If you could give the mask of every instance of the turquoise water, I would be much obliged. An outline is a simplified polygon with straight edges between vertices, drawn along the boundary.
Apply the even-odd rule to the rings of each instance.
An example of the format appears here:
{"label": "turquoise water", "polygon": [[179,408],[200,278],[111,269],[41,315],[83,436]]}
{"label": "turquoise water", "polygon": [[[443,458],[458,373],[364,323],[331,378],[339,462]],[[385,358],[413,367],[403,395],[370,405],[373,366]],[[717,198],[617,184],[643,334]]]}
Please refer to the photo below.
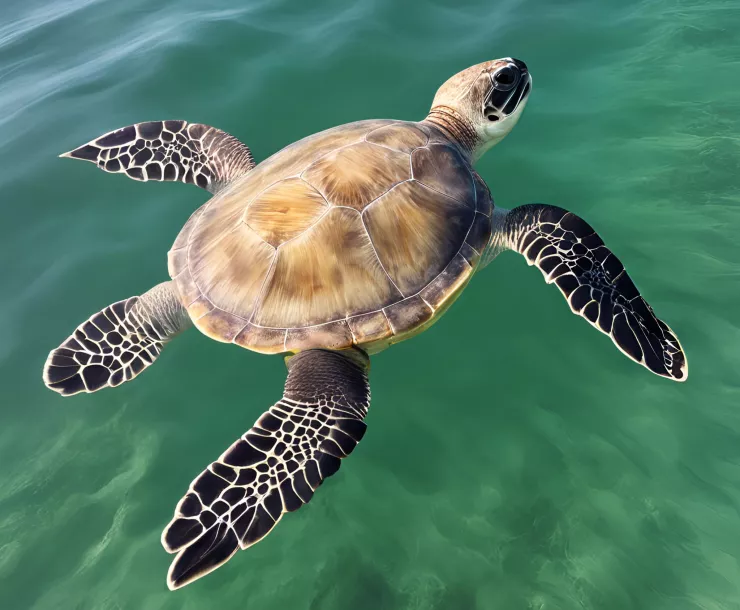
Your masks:
{"label": "turquoise water", "polygon": [[[739,250],[735,239],[740,220],[740,8],[735,1],[662,0],[453,2],[331,1],[298,2],[42,0],[5,0],[0,7],[0,389],[0,609],[248,608],[261,609],[481,609],[714,610],[740,608],[740,386]],[[570,313],[558,292],[514,254],[506,254],[477,276],[440,325],[374,358],[368,434],[353,455],[305,508],[286,517],[270,536],[204,579],[173,593],[164,585],[169,560],[158,539],[188,483],[280,396],[285,373],[281,360],[218,344],[191,330],[167,347],[155,366],[129,385],[65,400],[43,388],[40,371],[47,353],[92,312],[167,279],[165,254],[184,221],[208,194],[180,184],[140,184],[55,156],[114,128],[143,120],[181,118],[226,129],[246,142],[259,160],[304,135],[344,122],[373,117],[422,119],[439,84],[467,65],[509,54],[526,60],[534,77],[534,91],[520,124],[477,166],[503,208],[537,200],[565,207],[588,219],[620,257],[646,298],[677,333],[688,355],[691,376],[685,385],[660,379],[622,357],[607,338]]]}

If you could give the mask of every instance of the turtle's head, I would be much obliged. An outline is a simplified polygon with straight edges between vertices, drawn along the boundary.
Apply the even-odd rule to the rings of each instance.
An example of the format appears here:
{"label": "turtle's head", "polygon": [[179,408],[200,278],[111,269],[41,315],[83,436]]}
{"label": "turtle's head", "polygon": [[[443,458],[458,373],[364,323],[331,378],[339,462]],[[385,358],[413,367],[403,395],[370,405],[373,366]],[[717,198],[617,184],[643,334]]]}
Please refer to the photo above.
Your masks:
{"label": "turtle's head", "polygon": [[464,147],[469,149],[475,161],[491,147],[503,139],[516,124],[525,106],[532,88],[532,80],[525,62],[512,58],[504,58],[475,65],[457,74],[444,83],[436,93],[430,112],[426,120],[444,129]]}

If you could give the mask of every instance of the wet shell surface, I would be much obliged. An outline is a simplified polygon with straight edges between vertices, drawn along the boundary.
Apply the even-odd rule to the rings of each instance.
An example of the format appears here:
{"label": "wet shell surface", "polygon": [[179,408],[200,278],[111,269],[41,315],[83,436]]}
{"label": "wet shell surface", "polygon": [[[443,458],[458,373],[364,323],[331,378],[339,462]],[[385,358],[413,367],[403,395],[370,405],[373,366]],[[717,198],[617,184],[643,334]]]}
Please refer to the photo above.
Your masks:
{"label": "wet shell surface", "polygon": [[169,271],[196,326],[209,337],[266,353],[293,352],[316,347],[343,349],[357,344],[371,353],[423,330],[453,301],[470,277],[490,237],[492,205],[488,191],[457,147],[435,128],[417,123],[377,120],[348,124],[305,138],[270,157],[196,211],[186,223],[169,253]]}

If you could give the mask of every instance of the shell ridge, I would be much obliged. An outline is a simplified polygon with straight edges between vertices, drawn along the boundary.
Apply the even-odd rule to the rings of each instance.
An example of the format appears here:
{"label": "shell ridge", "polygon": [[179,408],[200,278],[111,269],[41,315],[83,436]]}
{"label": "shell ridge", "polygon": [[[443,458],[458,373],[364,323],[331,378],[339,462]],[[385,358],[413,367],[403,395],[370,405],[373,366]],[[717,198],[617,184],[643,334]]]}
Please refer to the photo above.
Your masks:
{"label": "shell ridge", "polygon": [[267,241],[264,238],[261,234],[248,224],[248,222],[242,217],[239,224],[244,226],[255,234],[258,239],[267,245],[275,249],[277,248],[271,244]]}
{"label": "shell ridge", "polygon": [[271,279],[279,254],[278,249],[276,249],[269,268],[261,285],[257,295],[256,295],[252,305],[252,309],[248,324],[252,324],[257,311],[258,306],[265,291],[268,280]]}
{"label": "shell ridge", "polygon": [[305,235],[320,223],[331,210],[333,206],[319,190],[308,181],[301,177],[299,177],[301,180],[313,189],[320,195],[327,205],[326,210],[310,225],[300,233],[282,242],[276,249],[277,251],[283,246]]}
{"label": "shell ridge", "polygon": [[323,193],[314,185],[307,179],[303,177],[303,172],[297,177],[306,184],[318,194],[324,201],[328,207],[332,207],[332,205]]}
{"label": "shell ridge", "polygon": [[[348,315],[376,309],[381,305],[402,297],[378,261],[372,242],[366,231],[360,214],[356,209],[332,207],[316,227],[279,253],[275,269],[258,303],[253,322],[271,327],[304,328],[333,322],[337,334],[346,334],[347,345],[352,344],[349,330],[340,328]],[[295,347],[307,339],[288,336],[288,347]],[[327,329],[323,334],[327,340],[335,333],[334,329]]]}
{"label": "shell ridge", "polygon": [[436,312],[436,308],[429,303],[420,293],[419,295],[420,297],[425,304],[431,309],[433,313]]}
{"label": "shell ridge", "polygon": [[[459,199],[441,191],[433,187],[428,185],[420,180],[416,178],[412,178],[412,181],[427,189],[447,198],[457,202],[466,206],[466,207],[470,207],[469,204]],[[472,211],[476,211],[474,207]]]}
{"label": "shell ridge", "polygon": [[413,180],[421,184],[425,184],[419,180],[415,178],[413,164],[413,153],[414,153],[420,150],[429,150],[429,142],[425,145],[417,148],[412,151],[409,155],[410,170],[411,176],[410,180]]}
{"label": "shell ridge", "polygon": [[[190,257],[192,245],[194,240],[194,236],[198,230],[205,214],[211,206],[215,198],[213,197],[202,206],[202,211],[195,220],[195,223],[191,232],[190,233],[186,247],[186,261],[185,269],[187,269],[189,275],[200,294],[200,296],[204,296],[200,288],[195,281],[193,276],[193,272],[190,267]],[[186,306],[189,307],[198,297]]]}
{"label": "shell ridge", "polygon": [[375,145],[366,141],[359,141],[338,147],[310,163],[301,175],[312,187],[320,192],[331,205],[338,206],[353,207],[360,211],[395,186],[408,180],[412,173],[403,165],[404,159],[408,160],[409,153]]}
{"label": "shell ridge", "polygon": [[[371,206],[376,203],[382,198],[397,188],[406,183],[414,181],[413,177],[395,184],[386,191],[365,205],[365,206],[360,214],[364,214],[367,209]],[[334,206],[337,207],[348,207],[346,206]]]}
{"label": "shell ridge", "polygon": [[[321,323],[297,327],[274,327],[252,323],[253,326],[273,330],[281,330],[304,329],[315,328],[335,323],[339,321],[346,320],[371,314],[381,312],[385,313],[385,309],[396,303],[392,303],[378,309],[337,318],[331,319]],[[457,256],[460,255],[467,266],[472,270],[473,266],[461,255],[462,247],[467,244],[464,240],[463,244],[444,268],[416,293],[406,296],[397,302],[410,299],[418,296],[434,311],[436,310],[420,295],[427,287],[444,274],[447,269]],[[468,243],[468,246],[472,248]]]}
{"label": "shell ridge", "polygon": [[[404,154],[412,154],[405,151],[400,151],[396,149],[381,143],[369,141],[366,138],[371,134],[367,134],[365,139],[364,142],[370,145],[375,147],[379,147],[392,152],[400,152]],[[412,152],[421,148],[428,148],[428,144],[423,146],[419,146],[415,148],[411,151]]]}
{"label": "shell ridge", "polygon": [[[201,254],[208,252],[217,246],[221,241],[235,232],[240,228],[241,222],[237,222],[235,226],[219,235],[205,247],[201,250]],[[203,265],[209,261],[204,260],[199,263],[196,263],[190,271],[195,283],[195,274],[202,269]],[[198,286],[198,287],[200,291],[200,286]]]}
{"label": "shell ridge", "polygon": [[278,184],[287,180],[296,178],[301,179],[301,174],[295,174],[297,175],[286,176],[279,179],[267,185],[253,196],[249,199],[248,203],[244,206],[244,210],[241,216],[242,220],[249,226],[246,222],[246,214],[250,206],[265,193],[265,192],[274,187]]}
{"label": "shell ridge", "polygon": [[[361,222],[376,259],[381,268],[391,283],[401,296],[405,298],[403,293],[388,273],[380,258],[378,254],[374,243],[371,235],[366,225],[365,220],[363,214],[358,212],[360,216]],[[345,320],[347,317],[345,315]]]}
{"label": "shell ridge", "polygon": [[[399,120],[385,125],[379,126],[366,133],[364,137],[365,142],[396,152],[403,152],[409,154],[417,148],[425,147],[429,144],[430,138],[429,134],[426,130],[422,129],[418,122],[410,121],[401,121]],[[375,133],[394,128],[410,131],[415,131],[424,138],[424,143],[414,147],[408,150],[408,146],[403,148],[399,147],[394,147],[383,142],[371,141],[370,139]]]}
{"label": "shell ridge", "polygon": [[305,181],[316,190],[319,189],[309,181],[305,179],[303,175],[310,169],[329,155],[337,153],[345,149],[356,145],[364,141],[363,138],[349,143],[348,143],[330,150],[322,154],[311,161],[298,176],[300,178]]}
{"label": "shell ridge", "polygon": [[[418,128],[418,124],[413,121],[407,121],[391,119],[388,119],[390,122],[384,125],[378,126],[365,133],[363,139],[367,142],[367,138],[377,131],[384,129],[390,126],[412,126]],[[427,137],[428,139],[428,134],[422,131]]]}

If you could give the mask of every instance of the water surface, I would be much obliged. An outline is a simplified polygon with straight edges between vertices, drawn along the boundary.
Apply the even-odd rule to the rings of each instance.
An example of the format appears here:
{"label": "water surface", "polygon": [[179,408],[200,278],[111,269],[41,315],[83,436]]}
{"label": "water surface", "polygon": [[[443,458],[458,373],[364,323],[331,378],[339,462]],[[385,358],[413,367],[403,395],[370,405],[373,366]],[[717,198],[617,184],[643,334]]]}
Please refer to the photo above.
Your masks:
{"label": "water surface", "polygon": [[[316,0],[255,2],[175,0],[4,0],[0,9],[0,452],[0,607],[10,609],[234,608],[316,610],[734,609],[740,607],[739,266],[740,134],[740,8],[733,0],[483,1]],[[368,117],[422,119],[440,82],[470,64],[510,54],[526,60],[534,76],[533,96],[517,129],[478,164],[500,206],[539,201],[567,207],[591,222],[624,262],[646,298],[679,334],[692,370],[685,385],[662,380],[625,359],[605,337],[571,314],[558,292],[514,254],[505,254],[477,277],[440,325],[374,359],[372,376],[373,401],[365,439],[339,473],[325,484],[310,505],[285,518],[268,538],[206,578],[173,594],[164,581],[170,558],[159,545],[159,535],[189,482],[279,397],[285,373],[281,360],[218,344],[191,330],[169,346],[151,370],[116,390],[65,400],[43,388],[40,374],[46,353],[96,310],[167,279],[166,252],[182,224],[208,194],[182,184],[140,184],[55,156],[114,128],[143,120],[181,118],[213,125],[239,136],[260,160],[299,138],[331,126]]]}

